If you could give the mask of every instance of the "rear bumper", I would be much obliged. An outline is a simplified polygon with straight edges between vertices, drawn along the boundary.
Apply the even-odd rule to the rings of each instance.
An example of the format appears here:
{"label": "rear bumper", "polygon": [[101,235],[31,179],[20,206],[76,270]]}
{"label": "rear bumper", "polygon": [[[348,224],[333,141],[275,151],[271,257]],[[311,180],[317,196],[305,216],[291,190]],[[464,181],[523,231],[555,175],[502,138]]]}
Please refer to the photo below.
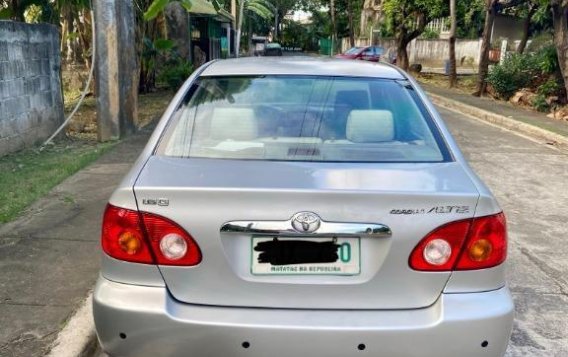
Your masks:
{"label": "rear bumper", "polygon": [[[95,289],[93,306],[97,334],[104,350],[112,356],[213,356],[269,356],[273,357],[330,356],[385,356],[456,357],[503,356],[510,336],[513,318],[513,304],[508,287],[489,292],[462,294],[442,294],[436,303],[425,309],[382,311],[361,310],[357,311],[265,309],[204,306],[186,304],[175,301],[163,287],[148,287],[119,284],[100,278]],[[248,348],[242,347],[245,342],[249,344]],[[366,349],[358,350],[363,343]],[[484,340],[489,344],[482,348]]]}

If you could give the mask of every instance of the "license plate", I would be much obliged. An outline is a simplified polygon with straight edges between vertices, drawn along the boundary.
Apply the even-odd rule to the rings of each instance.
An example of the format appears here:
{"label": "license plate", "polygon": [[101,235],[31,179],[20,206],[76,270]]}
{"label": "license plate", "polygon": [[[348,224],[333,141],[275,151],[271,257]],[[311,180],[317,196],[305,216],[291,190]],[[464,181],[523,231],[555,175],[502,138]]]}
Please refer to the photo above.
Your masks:
{"label": "license plate", "polygon": [[252,237],[251,242],[251,274],[256,275],[357,275],[361,273],[360,260],[360,238],[320,238],[270,237]]}

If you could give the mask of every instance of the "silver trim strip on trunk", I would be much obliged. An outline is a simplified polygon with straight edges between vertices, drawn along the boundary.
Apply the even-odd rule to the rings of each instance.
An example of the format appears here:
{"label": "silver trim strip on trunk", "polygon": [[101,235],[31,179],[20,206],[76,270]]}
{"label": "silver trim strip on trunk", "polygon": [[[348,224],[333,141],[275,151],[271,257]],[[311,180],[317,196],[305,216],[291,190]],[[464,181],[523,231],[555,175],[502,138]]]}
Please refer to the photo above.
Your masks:
{"label": "silver trim strip on trunk", "polygon": [[286,221],[233,221],[223,224],[220,230],[221,233],[236,234],[245,234],[269,236],[294,237],[358,237],[381,238],[388,238],[393,234],[387,225],[372,223],[352,223],[330,222],[321,221],[321,224],[317,230],[313,232],[302,232],[294,229],[290,220]]}

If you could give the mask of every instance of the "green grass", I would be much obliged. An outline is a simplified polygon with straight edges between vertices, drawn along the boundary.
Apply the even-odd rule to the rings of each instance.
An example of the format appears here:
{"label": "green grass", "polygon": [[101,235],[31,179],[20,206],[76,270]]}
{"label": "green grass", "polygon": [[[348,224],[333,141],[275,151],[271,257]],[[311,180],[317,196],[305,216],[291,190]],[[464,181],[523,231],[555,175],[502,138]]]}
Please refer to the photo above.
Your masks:
{"label": "green grass", "polygon": [[[33,202],[49,193],[51,189],[67,178],[94,161],[117,143],[96,143],[96,103],[95,98],[89,97],[84,102],[72,121],[85,124],[76,126],[85,130],[74,130],[71,124],[66,133],[72,139],[64,139],[40,152],[37,148],[28,149],[9,155],[0,158],[0,224],[8,222],[17,217]],[[144,126],[160,116],[173,96],[174,92],[161,91],[139,96],[138,107],[139,125]],[[70,204],[74,204],[74,198],[69,195],[59,198]],[[67,114],[73,107],[75,103],[66,101],[65,106]]]}
{"label": "green grass", "polygon": [[0,158],[0,224],[5,223],[15,218],[29,205],[46,194],[54,187],[65,179],[94,161],[111,148],[115,143],[99,143],[72,142],[66,141],[40,151],[36,149],[29,149],[5,156]]}

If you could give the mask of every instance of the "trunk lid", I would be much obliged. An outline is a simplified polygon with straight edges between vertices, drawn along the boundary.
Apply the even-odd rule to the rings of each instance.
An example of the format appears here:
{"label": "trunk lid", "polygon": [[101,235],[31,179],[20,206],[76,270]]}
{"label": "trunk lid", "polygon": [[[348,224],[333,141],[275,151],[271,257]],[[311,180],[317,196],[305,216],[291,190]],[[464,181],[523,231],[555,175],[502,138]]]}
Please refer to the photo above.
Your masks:
{"label": "trunk lid", "polygon": [[[203,261],[196,267],[159,266],[170,293],[178,300],[189,303],[223,306],[237,306],[287,308],[358,309],[407,309],[424,307],[435,303],[451,274],[412,271],[408,265],[409,255],[418,242],[432,230],[448,222],[472,217],[478,200],[477,190],[459,163],[386,164],[326,163],[201,159],[186,159],[152,156],[140,174],[134,189],[140,210],[161,215],[178,223],[196,240],[203,254]],[[389,237],[361,237],[359,241],[360,253],[360,273],[355,275],[253,275],[251,267],[252,235],[248,232],[226,234],[220,228],[230,221],[290,221],[295,214],[305,211],[314,212],[325,222],[380,224],[388,226],[392,233]],[[169,206],[143,204],[161,199],[169,199]]]}

